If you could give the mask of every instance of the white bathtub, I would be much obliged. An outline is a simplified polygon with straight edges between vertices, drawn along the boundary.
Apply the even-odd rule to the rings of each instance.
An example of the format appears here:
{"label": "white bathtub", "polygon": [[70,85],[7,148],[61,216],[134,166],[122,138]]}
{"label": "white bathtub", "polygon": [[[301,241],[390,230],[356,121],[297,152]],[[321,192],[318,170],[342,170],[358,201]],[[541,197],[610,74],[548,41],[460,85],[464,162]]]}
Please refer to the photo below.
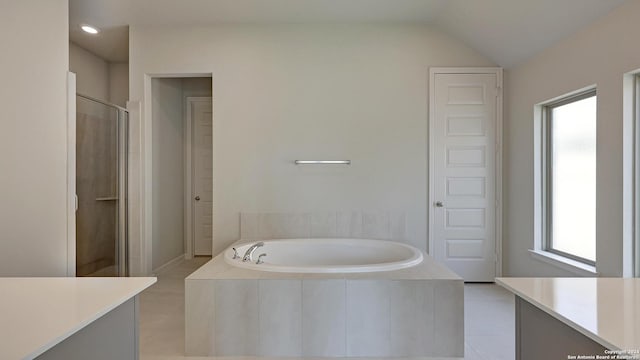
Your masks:
{"label": "white bathtub", "polygon": [[[423,256],[421,251],[412,246],[392,241],[361,239],[273,239],[275,240],[253,241],[236,247],[238,258],[234,259],[234,250],[230,248],[225,250],[224,257],[226,262],[237,267],[261,271],[300,273],[347,273],[388,271],[411,267],[423,262]],[[253,252],[252,261],[243,261],[243,257],[248,249],[253,245],[260,242],[264,244]],[[262,253],[267,255],[261,258],[263,263],[255,264]]]}

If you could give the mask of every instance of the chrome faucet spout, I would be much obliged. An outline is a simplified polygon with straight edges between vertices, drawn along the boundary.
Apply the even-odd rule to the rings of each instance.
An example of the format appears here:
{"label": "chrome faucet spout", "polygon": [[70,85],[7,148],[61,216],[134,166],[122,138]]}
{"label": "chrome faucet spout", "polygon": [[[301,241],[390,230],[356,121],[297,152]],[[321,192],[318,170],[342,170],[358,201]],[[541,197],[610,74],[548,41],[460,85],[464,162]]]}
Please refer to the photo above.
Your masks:
{"label": "chrome faucet spout", "polygon": [[243,262],[252,261],[253,261],[252,258],[253,253],[260,247],[264,246],[264,243],[262,242],[258,242],[250,247],[245,253],[242,259]]}

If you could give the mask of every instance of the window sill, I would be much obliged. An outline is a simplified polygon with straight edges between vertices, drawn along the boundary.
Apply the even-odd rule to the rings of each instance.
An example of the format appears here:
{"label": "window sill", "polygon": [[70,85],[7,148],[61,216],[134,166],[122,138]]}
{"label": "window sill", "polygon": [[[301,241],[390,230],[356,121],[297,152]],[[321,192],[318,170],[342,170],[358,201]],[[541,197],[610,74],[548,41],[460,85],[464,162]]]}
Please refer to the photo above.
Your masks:
{"label": "window sill", "polygon": [[575,260],[564,257],[547,251],[539,250],[529,250],[530,254],[534,259],[553,265],[570,272],[576,275],[588,277],[598,276],[595,266],[588,265]]}

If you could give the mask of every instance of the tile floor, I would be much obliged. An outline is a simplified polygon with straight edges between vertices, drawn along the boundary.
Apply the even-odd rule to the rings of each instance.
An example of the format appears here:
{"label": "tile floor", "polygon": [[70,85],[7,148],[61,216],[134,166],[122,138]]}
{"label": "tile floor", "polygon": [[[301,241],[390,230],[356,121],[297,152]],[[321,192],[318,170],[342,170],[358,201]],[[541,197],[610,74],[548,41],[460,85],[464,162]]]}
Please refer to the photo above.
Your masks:
{"label": "tile floor", "polygon": [[[179,264],[159,274],[157,283],[143,293],[140,298],[140,351],[142,360],[203,360],[216,358],[196,357],[184,357],[184,278],[210,259],[208,258],[196,258]],[[465,289],[465,359],[474,360],[511,360],[515,359],[514,324],[514,299],[510,293],[495,284],[466,284]],[[224,359],[242,360],[250,358],[236,357]]]}

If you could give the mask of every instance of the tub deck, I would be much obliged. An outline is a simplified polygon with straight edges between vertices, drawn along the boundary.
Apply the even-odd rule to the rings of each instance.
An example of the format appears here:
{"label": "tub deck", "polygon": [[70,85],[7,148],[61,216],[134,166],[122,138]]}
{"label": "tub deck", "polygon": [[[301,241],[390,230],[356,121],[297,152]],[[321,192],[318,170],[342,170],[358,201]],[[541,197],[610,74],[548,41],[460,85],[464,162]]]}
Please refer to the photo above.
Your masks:
{"label": "tub deck", "polygon": [[391,271],[362,273],[279,273],[238,268],[226,263],[222,255],[216,257],[185,279],[186,333],[186,353],[191,356],[242,356],[310,358],[334,357],[374,357],[395,358],[418,357],[426,359],[449,358],[460,358],[464,356],[464,293],[463,279],[424,253],[423,263],[410,268]]}
{"label": "tub deck", "polygon": [[[220,280],[243,279],[254,279],[258,280],[267,279],[370,279],[403,280],[463,280],[459,276],[438,262],[428,255],[423,253],[424,258],[421,263],[413,267],[391,271],[386,271],[362,273],[288,273],[280,272],[258,271],[236,267],[229,264],[224,260],[223,253],[217,256],[208,262],[186,278],[187,281],[192,280]],[[250,244],[256,241],[249,241]]]}

